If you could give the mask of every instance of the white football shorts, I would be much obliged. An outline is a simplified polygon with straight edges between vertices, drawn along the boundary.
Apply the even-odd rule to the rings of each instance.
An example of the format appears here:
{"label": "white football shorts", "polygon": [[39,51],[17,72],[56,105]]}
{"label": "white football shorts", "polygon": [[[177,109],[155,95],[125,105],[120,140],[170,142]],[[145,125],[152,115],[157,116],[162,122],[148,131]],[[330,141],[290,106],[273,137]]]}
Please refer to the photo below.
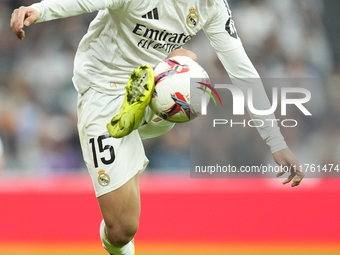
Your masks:
{"label": "white football shorts", "polygon": [[137,130],[133,131],[130,135],[119,139],[113,138],[109,135],[106,126],[118,110],[122,103],[125,95],[111,95],[103,94],[91,88],[82,95],[78,95],[78,129],[84,160],[90,174],[95,190],[97,198],[98,197],[117,189],[123,185],[134,176],[141,173],[146,167],[149,161],[146,157],[141,139]]}

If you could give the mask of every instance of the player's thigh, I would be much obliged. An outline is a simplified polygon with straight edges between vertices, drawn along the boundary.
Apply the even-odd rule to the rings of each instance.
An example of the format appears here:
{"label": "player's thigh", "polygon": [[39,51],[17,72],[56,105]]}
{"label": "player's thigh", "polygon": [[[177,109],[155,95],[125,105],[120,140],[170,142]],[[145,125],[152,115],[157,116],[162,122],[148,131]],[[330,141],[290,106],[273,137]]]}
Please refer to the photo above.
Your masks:
{"label": "player's thigh", "polygon": [[109,229],[113,229],[122,232],[131,232],[131,234],[134,234],[138,227],[140,211],[140,204],[139,181],[139,174],[137,174],[123,185],[119,188],[113,191],[98,197],[98,200],[103,217],[106,225]]}
{"label": "player's thigh", "polygon": [[84,159],[91,177],[106,224],[114,224],[118,219],[129,218],[133,220],[139,216],[140,208],[139,195],[138,176],[145,168],[148,162],[144,150],[138,131],[134,131],[128,136],[118,139],[113,138],[107,133],[106,125],[120,107],[122,100],[122,96],[112,96],[99,93],[91,89],[78,99],[78,128]]}

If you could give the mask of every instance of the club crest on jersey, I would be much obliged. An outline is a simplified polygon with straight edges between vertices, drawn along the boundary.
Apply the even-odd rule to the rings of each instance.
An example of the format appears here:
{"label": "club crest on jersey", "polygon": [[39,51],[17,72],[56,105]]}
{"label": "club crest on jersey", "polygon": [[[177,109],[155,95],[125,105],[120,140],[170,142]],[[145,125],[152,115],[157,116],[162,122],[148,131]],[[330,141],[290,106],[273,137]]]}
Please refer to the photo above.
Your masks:
{"label": "club crest on jersey", "polygon": [[196,8],[192,7],[189,10],[189,15],[187,17],[186,21],[187,25],[191,28],[195,28],[198,25],[199,21],[199,16],[198,16]]}
{"label": "club crest on jersey", "polygon": [[106,171],[101,169],[98,173],[99,174],[98,179],[98,181],[101,186],[105,186],[109,185],[110,181],[110,179],[109,175],[104,172]]}

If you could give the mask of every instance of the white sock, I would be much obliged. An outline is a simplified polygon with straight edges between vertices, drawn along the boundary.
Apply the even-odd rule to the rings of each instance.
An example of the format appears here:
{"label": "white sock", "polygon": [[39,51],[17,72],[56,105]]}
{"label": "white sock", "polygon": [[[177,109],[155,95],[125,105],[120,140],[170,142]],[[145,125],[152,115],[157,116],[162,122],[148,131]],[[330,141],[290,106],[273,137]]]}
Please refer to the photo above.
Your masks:
{"label": "white sock", "polygon": [[133,240],[129,242],[129,243],[122,247],[117,247],[110,243],[105,233],[105,224],[104,220],[102,220],[100,228],[100,235],[102,242],[103,246],[110,254],[115,255],[133,255],[135,254]]}
{"label": "white sock", "polygon": [[175,123],[170,122],[162,119],[159,117],[156,118],[144,125],[138,128],[139,133],[141,138],[143,139],[147,139],[157,137],[162,135],[168,132],[174,127]]}

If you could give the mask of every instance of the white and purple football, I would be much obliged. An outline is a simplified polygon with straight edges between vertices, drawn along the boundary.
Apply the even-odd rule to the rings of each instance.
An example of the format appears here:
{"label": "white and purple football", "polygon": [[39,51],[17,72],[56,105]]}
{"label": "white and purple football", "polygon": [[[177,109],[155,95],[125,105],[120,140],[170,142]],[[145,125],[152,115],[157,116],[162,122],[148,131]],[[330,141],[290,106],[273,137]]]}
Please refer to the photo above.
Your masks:
{"label": "white and purple football", "polygon": [[189,57],[183,56],[177,56],[165,60],[155,66],[154,70],[155,82],[155,89],[150,104],[151,109],[159,116],[163,119],[172,122],[187,122],[195,118],[201,114],[201,102],[203,94],[210,90],[210,80],[205,70],[196,62]]}

